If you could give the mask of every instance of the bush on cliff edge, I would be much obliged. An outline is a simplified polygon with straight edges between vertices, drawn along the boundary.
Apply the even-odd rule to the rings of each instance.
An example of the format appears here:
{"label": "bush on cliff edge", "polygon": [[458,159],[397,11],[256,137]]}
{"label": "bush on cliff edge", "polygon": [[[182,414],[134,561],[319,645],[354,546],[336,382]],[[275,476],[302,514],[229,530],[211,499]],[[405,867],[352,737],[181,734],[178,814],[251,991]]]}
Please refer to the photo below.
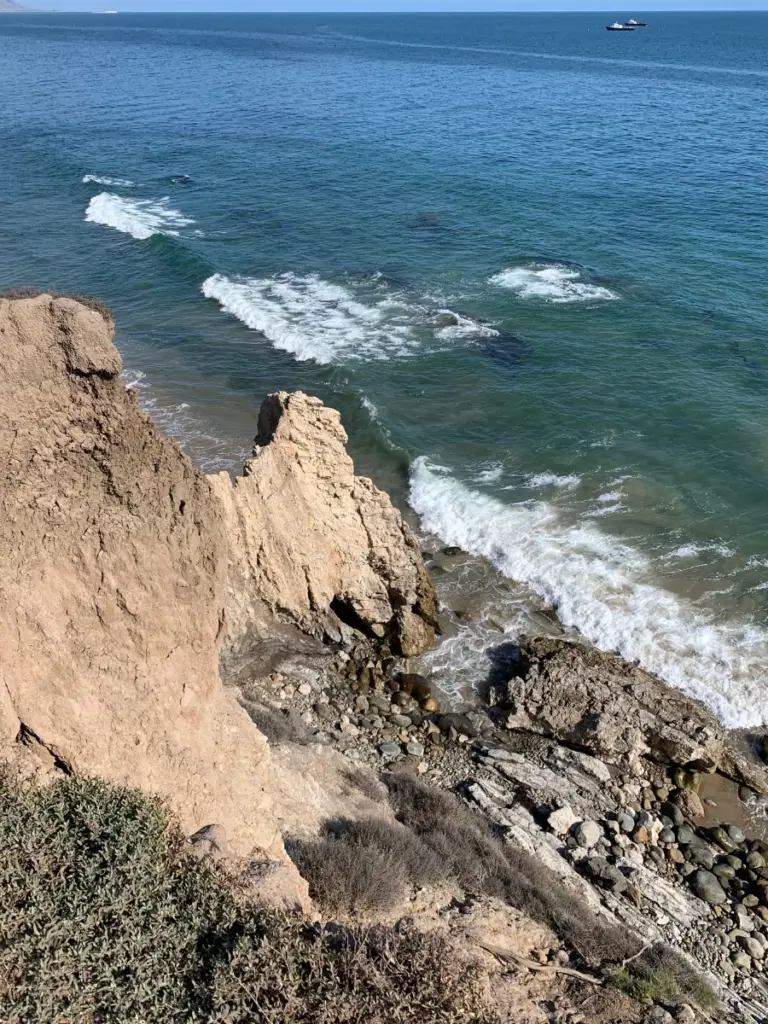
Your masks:
{"label": "bush on cliff edge", "polygon": [[164,1024],[199,1022],[214,1024],[345,1024],[359,1021],[433,1024],[461,1019],[492,1023],[495,1017],[482,1009],[472,978],[457,970],[440,938],[384,929],[362,930],[308,928],[302,921],[251,902],[221,867],[190,857],[188,844],[163,804],[140,793],[94,780],[64,778],[42,788],[24,784],[8,773],[0,773],[0,1018],[9,1024]]}

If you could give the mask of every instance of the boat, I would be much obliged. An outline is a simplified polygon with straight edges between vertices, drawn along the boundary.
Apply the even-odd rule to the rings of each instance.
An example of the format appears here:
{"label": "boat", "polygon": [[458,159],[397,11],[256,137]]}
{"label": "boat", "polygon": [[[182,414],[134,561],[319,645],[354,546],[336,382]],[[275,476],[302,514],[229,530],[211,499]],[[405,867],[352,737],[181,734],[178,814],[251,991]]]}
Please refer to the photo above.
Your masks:
{"label": "boat", "polygon": [[647,23],[645,22],[638,21],[634,19],[627,19],[629,20],[625,23],[625,27],[637,28],[638,27],[647,27]]}
{"label": "boat", "polygon": [[605,27],[609,31],[634,31],[636,27],[628,24],[623,24],[618,22],[614,22],[614,23]]}

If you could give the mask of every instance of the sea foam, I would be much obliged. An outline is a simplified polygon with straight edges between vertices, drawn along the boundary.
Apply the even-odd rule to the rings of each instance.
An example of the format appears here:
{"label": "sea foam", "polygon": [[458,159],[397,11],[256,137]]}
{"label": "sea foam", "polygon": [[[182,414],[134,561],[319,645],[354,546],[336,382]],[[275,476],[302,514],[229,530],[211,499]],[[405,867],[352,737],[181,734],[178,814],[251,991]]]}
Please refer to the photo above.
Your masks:
{"label": "sea foam", "polygon": [[489,283],[513,291],[525,299],[536,299],[558,304],[598,301],[615,300],[620,297],[609,289],[583,280],[581,274],[577,269],[560,265],[532,265],[504,269],[490,278]]}
{"label": "sea foam", "polygon": [[157,199],[141,200],[122,197],[104,191],[93,197],[88,205],[85,217],[87,221],[111,227],[140,240],[145,240],[157,234],[172,236],[178,236],[181,228],[191,225],[195,221],[169,206],[167,197]]}
{"label": "sea foam", "polygon": [[768,673],[768,633],[756,624],[717,622],[712,614],[659,586],[654,579],[653,566],[642,552],[603,533],[591,522],[567,523],[554,505],[543,501],[508,504],[470,489],[421,457],[412,465],[410,500],[425,530],[436,534],[445,542],[487,559],[504,575],[525,585],[555,609],[564,625],[575,628],[603,650],[614,651],[656,673],[670,684],[708,704],[728,727],[750,727],[768,721],[768,695],[762,682]]}
{"label": "sea foam", "polygon": [[237,317],[247,326],[262,333],[276,348],[289,352],[298,360],[312,360],[321,364],[360,359],[382,360],[410,354],[416,344],[408,323],[393,310],[390,301],[367,304],[357,300],[351,291],[340,285],[330,283],[313,274],[304,276],[287,273],[269,278],[230,278],[218,273],[203,282],[202,291],[206,297],[217,300],[224,311]]}
{"label": "sea foam", "polygon": [[88,174],[83,177],[82,182],[86,184],[93,183],[110,187],[133,187],[134,183],[130,180],[126,179]]}

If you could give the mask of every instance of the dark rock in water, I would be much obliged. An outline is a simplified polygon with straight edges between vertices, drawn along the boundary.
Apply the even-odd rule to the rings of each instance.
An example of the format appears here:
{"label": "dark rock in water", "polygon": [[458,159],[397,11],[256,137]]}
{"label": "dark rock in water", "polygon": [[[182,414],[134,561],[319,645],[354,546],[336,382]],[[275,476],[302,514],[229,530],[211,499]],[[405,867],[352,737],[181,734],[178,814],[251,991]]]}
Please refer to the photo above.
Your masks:
{"label": "dark rock in water", "polygon": [[700,898],[711,905],[719,905],[726,901],[727,897],[717,877],[709,871],[700,869],[691,877],[691,886],[695,894]]}
{"label": "dark rock in water", "polygon": [[178,184],[187,184],[191,183],[191,178],[186,175],[178,175],[171,178],[171,183]]}
{"label": "dark rock in water", "polygon": [[745,840],[745,836],[743,831],[739,826],[732,824],[727,826],[726,830],[730,839],[737,845],[741,845]]}
{"label": "dark rock in water", "polygon": [[442,552],[444,556],[450,557],[454,557],[462,554],[463,552],[461,548],[457,546],[446,546]]}
{"label": "dark rock in water", "polygon": [[518,365],[527,353],[527,345],[522,339],[510,333],[494,328],[495,334],[478,338],[478,342],[482,344],[483,351],[494,361],[506,365]]}
{"label": "dark rock in water", "polygon": [[428,681],[425,676],[415,673],[405,673],[399,675],[398,682],[401,690],[409,695],[413,695],[418,700],[423,700],[430,696],[432,692]]}
{"label": "dark rock in water", "polygon": [[455,729],[458,734],[467,736],[472,739],[476,738],[478,734],[472,722],[466,715],[457,713],[447,713],[440,716],[439,725],[442,732],[448,732],[451,728]]}

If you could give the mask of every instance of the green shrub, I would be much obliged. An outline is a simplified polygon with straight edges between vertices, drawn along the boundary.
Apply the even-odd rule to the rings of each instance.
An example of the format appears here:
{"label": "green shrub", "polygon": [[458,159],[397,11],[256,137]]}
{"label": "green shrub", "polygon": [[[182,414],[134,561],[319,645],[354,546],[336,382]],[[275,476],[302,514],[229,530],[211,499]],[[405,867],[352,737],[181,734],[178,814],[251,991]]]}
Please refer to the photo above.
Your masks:
{"label": "green shrub", "polygon": [[483,1011],[472,977],[454,967],[444,943],[438,937],[381,930],[310,929],[300,920],[255,904],[221,867],[188,856],[188,844],[161,802],[97,780],[66,778],[39,789],[0,773],[0,1019],[9,1024],[340,1024],[364,1021],[430,1024],[467,1019],[493,1024],[495,1017]]}
{"label": "green shrub", "polygon": [[681,955],[662,943],[657,943],[628,965],[609,972],[607,981],[610,986],[639,1001],[646,1002],[658,1002],[668,1005],[678,1005],[691,1002],[704,1010],[713,1010],[717,1004],[717,998],[714,992]]}
{"label": "green shrub", "polygon": [[393,825],[379,819],[370,818],[355,822],[333,823],[324,836],[316,840],[294,840],[288,844],[288,850],[303,877],[308,881],[311,895],[325,913],[335,916],[363,918],[392,910],[403,903],[409,887],[446,881],[450,874],[441,858],[408,829],[400,825]]}
{"label": "green shrub", "polygon": [[425,785],[407,776],[391,774],[384,777],[397,818],[412,830],[425,845],[438,855],[446,871],[465,891],[499,898],[549,927],[588,963],[593,965],[625,959],[639,950],[641,944],[625,929],[606,922],[576,895],[565,888],[552,871],[534,857],[521,849],[501,843],[489,822],[464,805],[453,795]]}

